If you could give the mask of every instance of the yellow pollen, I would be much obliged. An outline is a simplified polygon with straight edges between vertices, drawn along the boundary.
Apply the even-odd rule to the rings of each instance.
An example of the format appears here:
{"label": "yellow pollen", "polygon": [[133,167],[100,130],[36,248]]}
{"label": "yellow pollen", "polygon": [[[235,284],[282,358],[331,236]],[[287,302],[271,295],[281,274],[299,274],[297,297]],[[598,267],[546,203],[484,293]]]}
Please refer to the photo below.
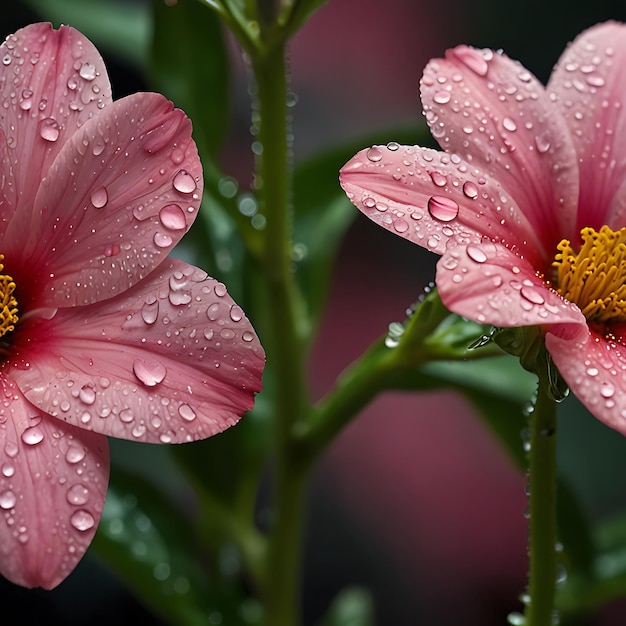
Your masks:
{"label": "yellow pollen", "polygon": [[582,244],[579,251],[575,252],[569,240],[563,239],[557,246],[558,251],[552,266],[556,269],[556,289],[566,299],[577,304],[587,319],[601,323],[626,322],[626,227],[614,232],[607,226],[602,226],[599,232],[589,227],[581,230]]}
{"label": "yellow pollen", "polygon": [[13,294],[16,285],[11,275],[3,274],[4,266],[2,262],[4,259],[4,255],[0,254],[0,337],[4,336],[8,331],[13,331],[18,320],[18,304],[16,299]]}

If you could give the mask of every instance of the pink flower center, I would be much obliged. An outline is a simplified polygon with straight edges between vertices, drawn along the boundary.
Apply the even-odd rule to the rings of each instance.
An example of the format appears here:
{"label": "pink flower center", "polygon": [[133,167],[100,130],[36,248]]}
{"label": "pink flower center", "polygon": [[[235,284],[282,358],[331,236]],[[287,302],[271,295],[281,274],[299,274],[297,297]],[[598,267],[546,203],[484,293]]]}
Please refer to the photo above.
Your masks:
{"label": "pink flower center", "polygon": [[589,320],[601,323],[626,322],[626,227],[614,232],[607,226],[602,226],[599,232],[589,227],[581,230],[582,243],[578,252],[573,249],[570,241],[564,238],[557,246],[558,251],[552,264],[556,271],[556,290],[566,299],[577,304],[584,316]]}

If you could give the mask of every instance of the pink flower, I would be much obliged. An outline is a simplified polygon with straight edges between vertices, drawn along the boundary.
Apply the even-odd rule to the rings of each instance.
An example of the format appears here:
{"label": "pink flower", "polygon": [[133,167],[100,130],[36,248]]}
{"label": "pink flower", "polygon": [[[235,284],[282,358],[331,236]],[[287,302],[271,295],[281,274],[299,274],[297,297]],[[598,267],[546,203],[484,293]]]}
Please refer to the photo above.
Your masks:
{"label": "pink flower", "polygon": [[188,118],[159,94],[141,93],[113,102],[104,63],[92,43],[69,26],[56,31],[47,24],[34,24],[7,38],[0,48],[0,251],[3,255],[0,284],[0,572],[16,584],[53,588],[73,570],[95,533],[105,498],[109,469],[107,435],[145,442],[177,443],[206,438],[227,428],[252,406],[254,393],[260,389],[264,355],[254,331],[240,308],[227,296],[225,287],[200,270],[166,255],[194,221],[202,195],[202,171]]}
{"label": "pink flower", "polygon": [[539,326],[545,333],[546,346],[565,381],[593,414],[610,427],[626,434],[626,112],[626,25],[608,22],[585,31],[565,50],[545,89],[524,67],[501,54],[460,45],[428,64],[420,86],[425,115],[432,133],[446,152],[391,144],[361,151],[341,171],[341,184],[355,205],[381,226],[441,255],[435,277],[444,305],[457,314],[499,327]]}

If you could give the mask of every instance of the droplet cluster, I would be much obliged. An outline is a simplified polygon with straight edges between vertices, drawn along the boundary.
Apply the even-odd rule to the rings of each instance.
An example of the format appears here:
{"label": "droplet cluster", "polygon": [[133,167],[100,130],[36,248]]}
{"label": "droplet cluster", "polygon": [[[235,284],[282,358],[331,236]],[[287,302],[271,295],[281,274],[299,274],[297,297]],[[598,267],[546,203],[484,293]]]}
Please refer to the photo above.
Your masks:
{"label": "droplet cluster", "polygon": [[[48,559],[58,562],[59,575],[65,577],[73,568],[76,561],[90,542],[102,510],[103,498],[108,478],[108,460],[106,451],[98,446],[95,435],[89,434],[78,438],[74,430],[54,421],[46,421],[41,413],[28,405],[16,390],[10,394],[11,386],[5,386],[4,399],[0,404],[0,434],[4,444],[0,451],[2,459],[0,467],[0,526],[5,526],[0,532],[5,543],[9,537],[18,544],[25,553],[41,556],[42,550]],[[13,411],[21,413],[27,421],[21,432],[6,421],[10,416],[17,425]]]}
{"label": "droplet cluster", "polygon": [[[27,396],[51,415],[87,429],[123,438],[164,443],[191,441],[209,436],[224,429],[238,419],[237,404],[251,404],[253,393],[259,388],[258,372],[264,358],[259,342],[241,308],[233,302],[222,283],[206,277],[204,271],[173,261],[159,279],[160,289],[149,286],[145,291],[138,290],[117,310],[103,311],[99,305],[81,315],[70,309],[59,310],[53,322],[73,330],[67,331],[59,354],[68,353],[68,358],[59,355],[56,371],[47,363],[34,362],[16,374]],[[70,358],[72,341],[82,348]],[[102,328],[100,335],[93,337],[93,327]],[[50,381],[43,390],[41,380]]]}

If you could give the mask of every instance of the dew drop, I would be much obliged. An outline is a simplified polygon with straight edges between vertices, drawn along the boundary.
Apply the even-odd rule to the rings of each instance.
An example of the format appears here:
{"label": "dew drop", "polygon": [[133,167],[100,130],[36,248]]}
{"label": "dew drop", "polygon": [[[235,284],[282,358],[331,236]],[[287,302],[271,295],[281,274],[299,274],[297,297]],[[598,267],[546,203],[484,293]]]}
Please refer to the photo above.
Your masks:
{"label": "dew drop", "polygon": [[17,502],[17,496],[13,491],[9,490],[4,490],[0,495],[0,508],[7,510],[13,508]]}
{"label": "dew drop", "polygon": [[433,100],[438,104],[445,104],[449,102],[451,98],[451,95],[449,91],[439,91],[434,95]]}
{"label": "dew drop", "polygon": [[2,61],[3,65],[7,66],[8,65],[10,64],[12,59],[11,55],[7,53],[3,56]]}
{"label": "dew drop", "polygon": [[197,187],[196,183],[192,175],[188,171],[184,170],[180,170],[173,178],[173,187],[178,191],[185,194],[189,194],[195,191]]}
{"label": "dew drop", "polygon": [[8,457],[13,458],[17,455],[19,450],[18,446],[14,443],[12,442],[8,442],[5,446],[5,453]]}
{"label": "dew drop", "polygon": [[244,317],[244,313],[242,309],[237,305],[236,304],[231,307],[230,312],[230,318],[235,322],[239,322]]}
{"label": "dew drop", "polygon": [[133,363],[133,371],[136,377],[145,385],[149,387],[153,387],[162,382],[166,374],[166,369],[164,365],[157,361],[149,361],[137,358]]}
{"label": "dew drop", "polygon": [[431,172],[430,175],[431,178],[433,183],[434,184],[438,187],[442,187],[446,185],[447,180],[446,176],[443,175],[437,172]]}
{"label": "dew drop", "polygon": [[604,382],[601,387],[600,389],[600,393],[602,397],[606,399],[610,398],[614,395],[615,391],[615,388],[612,383],[608,382]]}
{"label": "dew drop", "polygon": [[517,125],[515,121],[511,118],[506,116],[503,120],[502,124],[505,129],[510,132],[513,132],[517,130]]}
{"label": "dew drop", "polygon": [[82,65],[79,71],[79,75],[84,79],[88,81],[93,81],[96,77],[96,68],[94,64],[89,62],[82,64]]}
{"label": "dew drop", "polygon": [[449,197],[441,196],[432,196],[428,201],[428,210],[431,216],[436,219],[443,222],[448,222],[454,220],[457,216],[459,211],[459,207],[457,203]]}
{"label": "dew drop", "polygon": [[5,462],[2,466],[2,475],[8,478],[9,477],[13,476],[15,472],[15,468],[11,463],[7,462]]}
{"label": "dew drop", "polygon": [[82,484],[76,484],[70,487],[66,493],[66,498],[69,504],[80,506],[86,504],[89,499],[89,490]]}
{"label": "dew drop", "polygon": [[254,334],[250,331],[244,331],[243,335],[242,336],[243,341],[248,343],[253,341],[254,339]]}
{"label": "dew drop", "polygon": [[597,368],[593,367],[589,367],[586,371],[587,375],[594,377],[598,375],[599,371]]}
{"label": "dew drop", "polygon": [[156,299],[153,301],[146,301],[143,306],[141,310],[141,315],[143,320],[146,324],[150,325],[155,323],[158,317],[159,311],[159,303]]}
{"label": "dew drop", "polygon": [[82,532],[87,531],[94,527],[95,523],[95,520],[91,514],[85,510],[81,509],[74,512],[70,518],[70,522],[73,527],[77,530]]}
{"label": "dew drop", "polygon": [[538,152],[542,154],[547,152],[550,149],[551,145],[547,135],[543,134],[535,137],[535,145]]}
{"label": "dew drop", "polygon": [[459,46],[452,51],[455,57],[473,72],[482,77],[486,76],[488,69],[488,62],[478,50],[465,46]]}
{"label": "dew drop", "polygon": [[94,207],[98,209],[103,207],[107,204],[108,200],[108,195],[107,191],[105,187],[100,187],[93,191],[90,197],[91,202]]}
{"label": "dew drop", "polygon": [[22,433],[21,438],[24,443],[28,445],[35,445],[39,443],[43,440],[44,436],[43,432],[37,425],[32,427],[28,428]]}
{"label": "dew drop", "polygon": [[186,421],[191,422],[196,418],[196,414],[194,410],[187,404],[181,404],[178,410],[180,416]]}
{"label": "dew drop", "polygon": [[183,230],[186,226],[185,213],[179,205],[175,204],[168,204],[160,210],[159,217],[161,224],[166,228],[170,230]]}
{"label": "dew drop", "polygon": [[382,160],[383,154],[381,150],[376,145],[367,150],[366,155],[368,159],[372,162],[378,162]]}
{"label": "dew drop", "polygon": [[110,257],[115,256],[119,254],[121,250],[119,245],[117,244],[111,244],[107,246],[106,245],[104,252],[105,257]]}
{"label": "dew drop", "polygon": [[65,456],[66,461],[71,464],[75,464],[81,462],[85,457],[85,450],[76,446],[71,445],[67,450]]}
{"label": "dew drop", "polygon": [[397,218],[393,223],[394,230],[399,233],[403,233],[407,231],[409,227],[409,225],[407,221],[401,218]]}
{"label": "dew drop", "polygon": [[471,244],[467,246],[466,251],[467,256],[472,260],[477,263],[483,263],[487,261],[487,256],[483,249],[477,246]]}
{"label": "dew drop", "polygon": [[79,392],[79,398],[83,403],[87,405],[91,405],[95,402],[96,394],[94,389],[91,385],[87,384],[82,386]]}
{"label": "dew drop", "polygon": [[155,245],[160,248],[166,248],[172,245],[173,242],[172,237],[164,233],[160,233],[158,232],[154,234],[153,240]]}
{"label": "dew drop", "polygon": [[465,196],[471,199],[475,199],[478,195],[478,188],[474,183],[470,181],[466,181],[463,185],[463,192]]}
{"label": "dew drop", "polygon": [[545,303],[545,299],[537,289],[533,286],[523,285],[520,291],[521,295],[529,302],[535,304],[540,305]]}
{"label": "dew drop", "polygon": [[52,118],[46,118],[41,120],[39,128],[39,133],[42,139],[51,142],[55,142],[59,137],[60,132],[58,123]]}

